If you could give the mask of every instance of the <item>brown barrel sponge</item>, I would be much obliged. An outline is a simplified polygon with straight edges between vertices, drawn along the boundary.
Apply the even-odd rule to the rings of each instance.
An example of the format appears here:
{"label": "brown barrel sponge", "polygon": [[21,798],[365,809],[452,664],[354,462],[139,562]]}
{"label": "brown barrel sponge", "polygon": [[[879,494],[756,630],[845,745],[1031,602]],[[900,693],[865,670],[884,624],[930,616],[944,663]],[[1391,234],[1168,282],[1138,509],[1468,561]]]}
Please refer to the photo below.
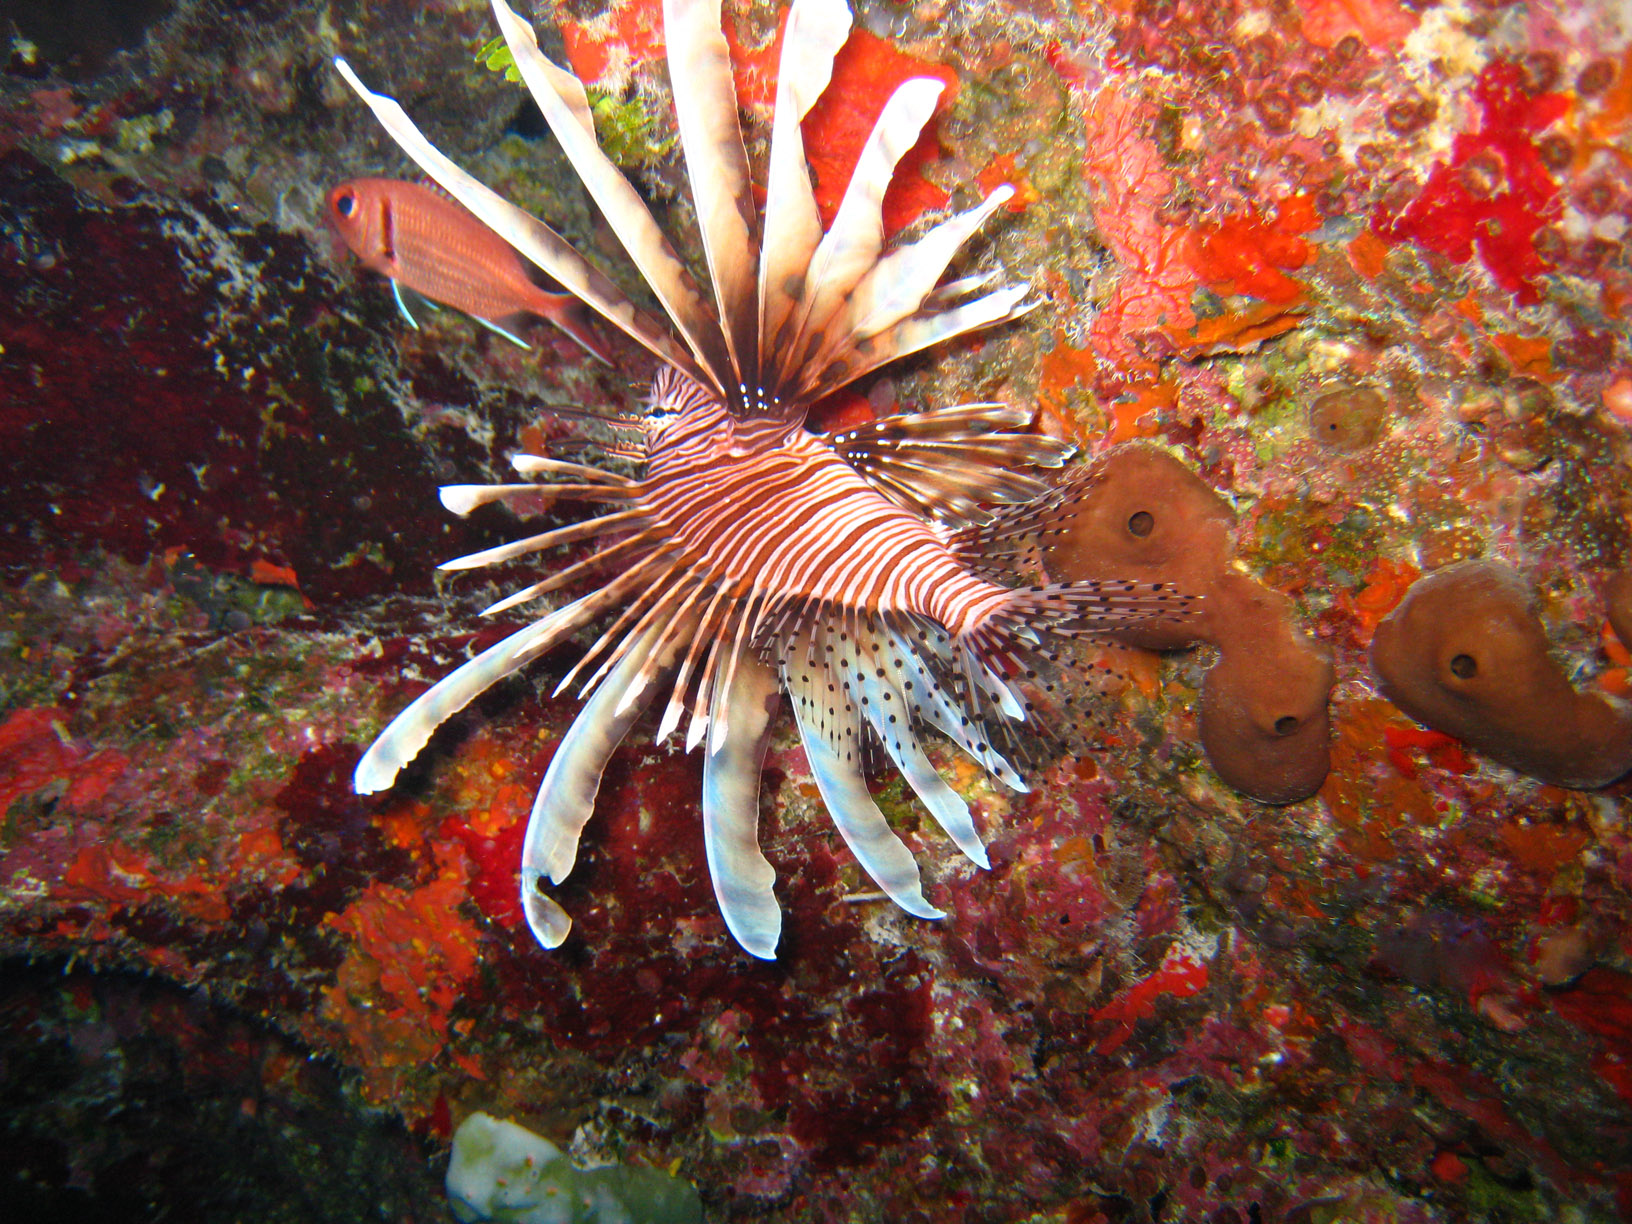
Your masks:
{"label": "brown barrel sponge", "polygon": [[[1186,594],[1204,594],[1226,569],[1232,552],[1233,511],[1221,496],[1181,462],[1155,447],[1132,443],[1110,451],[1083,475],[1080,495],[1068,503],[1060,517],[1063,533],[1055,540],[1045,562],[1052,578],[1061,581],[1126,579],[1167,583]],[[1114,637],[1127,644],[1157,650],[1181,648],[1207,636],[1192,617],[1120,631]]]}
{"label": "brown barrel sponge", "polygon": [[1605,592],[1607,618],[1616,635],[1628,650],[1632,650],[1632,569],[1622,569],[1610,575]]}
{"label": "brown barrel sponge", "polygon": [[1404,712],[1429,727],[1453,735],[1491,758],[1545,782],[1572,789],[1605,786],[1632,769],[1632,713],[1603,697],[1576,693],[1551,657],[1544,629],[1532,609],[1529,587],[1509,566],[1485,560],[1460,563],[1426,575],[1413,585],[1397,609],[1379,624],[1371,648],[1371,660],[1383,693]]}
{"label": "brown barrel sponge", "polygon": [[1204,750],[1218,775],[1229,785],[1259,801],[1274,804],[1296,802],[1316,792],[1324,780],[1330,765],[1328,697],[1335,678],[1330,653],[1296,628],[1291,599],[1241,574],[1224,574],[1207,593],[1209,625],[1221,657],[1203,678],[1199,732]]}
{"label": "brown barrel sponge", "polygon": [[1314,440],[1325,447],[1345,453],[1361,452],[1372,446],[1385,430],[1387,423],[1387,400],[1373,388],[1352,387],[1329,393],[1315,400],[1309,410],[1309,427]]}

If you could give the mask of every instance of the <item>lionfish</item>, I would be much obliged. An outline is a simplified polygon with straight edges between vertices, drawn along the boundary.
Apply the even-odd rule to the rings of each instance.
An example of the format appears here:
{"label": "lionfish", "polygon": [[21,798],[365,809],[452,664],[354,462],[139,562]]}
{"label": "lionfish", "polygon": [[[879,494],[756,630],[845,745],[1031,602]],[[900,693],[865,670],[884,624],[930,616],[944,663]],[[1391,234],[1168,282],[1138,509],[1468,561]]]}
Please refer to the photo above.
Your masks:
{"label": "lionfish", "polygon": [[793,0],[783,35],[762,215],[755,205],[719,0],[663,0],[668,69],[714,308],[633,188],[598,144],[582,82],[541,54],[533,31],[501,0],[492,3],[515,65],[584,184],[676,330],[644,312],[552,230],[461,171],[426,139],[394,100],[368,90],[342,59],[335,66],[405,152],[439,185],[557,282],[661,360],[644,415],[624,418],[645,473],[638,479],[579,463],[520,453],[512,464],[531,483],[445,486],[441,500],[453,513],[542,493],[606,505],[601,515],[445,563],[444,570],[488,566],[594,538],[605,546],[487,608],[496,615],[598,575],[602,582],[485,650],[411,702],[370,746],[354,773],[359,794],[385,790],[443,722],[488,688],[598,620],[612,621],[555,691],[585,677],[586,701],[549,763],[526,828],[520,884],[528,926],[547,949],[564,941],[572,920],[541,887],[570,873],[609,757],[646,709],[668,692],[656,732],[660,743],[685,722],[687,751],[704,746],[702,813],[705,853],[718,903],[731,936],[753,957],[773,958],[782,926],[772,870],[757,841],[759,782],[776,711],[785,692],[823,803],[858,862],[899,907],[924,919],[943,916],[924,896],[916,861],[870,797],[863,768],[880,747],[955,844],[980,867],[989,863],[966,801],[937,773],[920,736],[932,727],[1012,789],[1027,789],[996,740],[1028,715],[1030,683],[1065,638],[1179,611],[1184,601],[1164,588],[1127,582],[1010,586],[995,559],[1028,524],[1025,507],[1049,491],[1033,470],[1061,465],[1070,446],[1023,430],[1032,413],[992,402],[893,416],[827,436],[805,427],[812,404],[891,360],[1025,313],[1029,285],[990,288],[990,275],[940,282],[957,251],[1013,192],[1008,186],[886,252],[880,205],[898,163],[936,108],[941,81],[909,79],[886,101],[828,228],[823,232],[799,125],[826,87],[852,19],[845,0]]}

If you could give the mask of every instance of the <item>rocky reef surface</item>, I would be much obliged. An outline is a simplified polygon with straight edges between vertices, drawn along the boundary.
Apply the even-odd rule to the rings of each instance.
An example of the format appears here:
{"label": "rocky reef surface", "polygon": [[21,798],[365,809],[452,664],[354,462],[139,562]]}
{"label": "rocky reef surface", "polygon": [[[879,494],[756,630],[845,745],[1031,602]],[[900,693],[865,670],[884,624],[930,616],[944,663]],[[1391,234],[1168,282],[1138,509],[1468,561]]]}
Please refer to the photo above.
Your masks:
{"label": "rocky reef surface", "polygon": [[[607,368],[541,324],[527,353],[446,311],[407,329],[383,285],[351,268],[322,228],[323,195],[342,178],[409,171],[327,66],[343,52],[469,168],[618,269],[608,239],[525,96],[477,57],[495,31],[475,1],[88,0],[8,6],[0,29],[0,453],[0,1146],[6,1198],[64,1218],[447,1219],[438,1186],[454,1127],[476,1111],[518,1119],[584,1164],[646,1164],[687,1178],[712,1219],[1272,1222],[1617,1219],[1632,1213],[1632,784],[1614,778],[1632,662],[1632,417],[1632,26],[1611,0],[1556,7],[1469,0],[1151,0],[861,4],[836,88],[806,122],[823,206],[831,209],[870,120],[895,83],[927,73],[948,82],[940,113],[888,197],[891,224],[908,228],[1005,181],[1017,192],[974,261],[1032,281],[1043,306],[1014,325],[895,367],[824,411],[830,421],[977,398],[1025,404],[1122,482],[1091,485],[1119,511],[1082,540],[1085,565],[1113,550],[1220,590],[1199,645],[1106,642],[1079,659],[1090,719],[1037,744],[1029,795],[1007,793],[946,748],[941,769],[977,808],[993,869],[963,863],[896,779],[876,799],[917,852],[943,922],[912,920],[872,893],[826,818],[791,728],[773,742],[761,826],[787,920],[775,963],[745,957],[719,921],[702,856],[699,761],[637,735],[612,761],[578,869],[560,891],[577,927],[557,953],[535,947],[516,903],[516,851],[533,790],[575,705],[549,695],[569,648],[462,714],[391,793],[359,800],[348,782],[363,745],[423,686],[515,626],[475,618],[500,588],[435,564],[515,534],[503,511],[446,516],[434,486],[501,477],[507,455],[575,434],[550,405],[635,407],[650,368],[631,350]],[[604,144],[676,230],[687,220],[655,0],[522,5],[586,83]],[[771,7],[726,0],[751,142],[762,154],[778,26]],[[1384,697],[1372,638],[1386,621],[1390,663],[1473,723],[1425,727]],[[1507,634],[1441,579],[1401,609],[1421,575],[1498,566]],[[1605,733],[1562,738],[1535,695],[1598,718]]]}

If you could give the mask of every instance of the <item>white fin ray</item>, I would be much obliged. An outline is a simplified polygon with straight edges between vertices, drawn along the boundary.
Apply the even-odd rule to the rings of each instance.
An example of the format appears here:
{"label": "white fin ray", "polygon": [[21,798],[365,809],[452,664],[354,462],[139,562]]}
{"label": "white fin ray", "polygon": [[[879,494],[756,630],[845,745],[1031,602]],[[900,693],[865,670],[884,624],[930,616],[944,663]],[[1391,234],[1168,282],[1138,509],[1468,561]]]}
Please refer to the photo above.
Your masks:
{"label": "white fin ray", "polygon": [[729,932],[746,951],[761,959],[773,959],[781,930],[781,913],[773,891],[775,873],[759,846],[757,830],[760,783],[772,718],[780,699],[780,685],[775,670],[751,656],[738,659],[729,672],[729,681],[714,688],[710,720],[716,725],[729,724],[730,731],[720,742],[711,744],[704,760],[703,807],[705,850],[715,895]]}
{"label": "white fin ray", "polygon": [[509,458],[512,469],[521,475],[562,475],[574,477],[581,481],[627,487],[637,483],[624,476],[587,465],[524,453],[516,453]]}
{"label": "white fin ray", "polygon": [[845,346],[805,369],[810,381],[803,390],[810,399],[819,398],[892,361],[963,334],[1023,316],[1040,303],[1025,303],[1030,286],[1023,284],[1006,287],[948,310],[911,315],[882,334],[875,335],[858,345]]}
{"label": "white fin ray", "polygon": [[616,578],[612,585],[625,589],[635,575],[644,576],[659,563],[667,560],[667,551],[639,556],[640,549],[651,547],[654,541],[642,535],[622,540],[548,576],[543,580],[517,591],[482,610],[479,614],[484,617],[494,616],[571,584],[591,572],[627,558],[632,554],[636,555],[634,565]]}
{"label": "white fin ray", "polygon": [[372,794],[389,788],[401,770],[419,753],[436,729],[480,694],[574,632],[600,611],[588,598],[563,607],[511,635],[460,666],[420,696],[394,718],[363,755],[354,772],[353,786],[357,794]]}
{"label": "white fin ray", "polygon": [[561,496],[592,501],[616,501],[630,499],[638,494],[633,486],[544,484],[483,485],[443,485],[439,490],[440,501],[447,510],[460,517],[465,517],[479,507],[499,501],[534,496],[552,501]]}
{"label": "white fin ray", "polygon": [[[430,143],[395,100],[367,89],[343,59],[335,58],[335,67],[398,145],[432,179],[487,226],[567,290],[653,354],[699,379],[708,380],[692,355],[676,343],[658,321],[636,307],[612,281],[593,267],[550,227],[505,200],[456,165]],[[563,122],[578,123],[569,110],[562,114]]]}
{"label": "white fin ray", "polygon": [[526,554],[592,538],[627,527],[637,527],[650,522],[643,510],[627,510],[586,520],[441,563],[437,568],[442,571],[458,571],[496,565]]}
{"label": "white fin ray", "polygon": [[757,383],[758,361],[756,291],[758,268],[755,210],[741,130],[729,47],[721,26],[721,0],[663,0],[666,49],[679,132],[704,252],[709,268],[725,339],[739,383]]}
{"label": "white fin ray", "polygon": [[[688,683],[699,659],[729,626],[729,593],[721,587],[714,590],[695,627],[689,634],[690,643],[676,671],[670,699],[663,710],[654,741],[661,744],[677,729],[687,707]],[[697,696],[698,703],[706,701],[706,677],[699,681],[704,686]],[[685,751],[690,752],[697,742],[689,735],[689,727]],[[699,584],[699,592],[706,589]],[[721,615],[722,605],[727,607]]]}
{"label": "white fin ray", "polygon": [[535,798],[524,839],[521,863],[523,895],[536,890],[537,882],[545,876],[558,885],[569,875],[575,864],[581,833],[591,817],[605,765],[645,709],[647,702],[633,702],[620,714],[614,712],[633,676],[646,664],[657,637],[656,629],[648,629],[590,696],[558,744]]}
{"label": "white fin ray", "polygon": [[938,102],[945,85],[936,78],[915,78],[901,84],[887,101],[863,147],[832,224],[817,246],[804,279],[802,299],[793,315],[797,322],[782,345],[783,361],[793,363],[794,368],[785,368],[786,377],[794,377],[801,363],[798,354],[811,352],[811,338],[821,342],[826,327],[864,276],[878,264],[885,238],[881,208],[899,160],[915,145]]}
{"label": "white fin ray", "polygon": [[759,277],[759,366],[765,377],[778,377],[781,372],[772,368],[780,352],[777,337],[797,305],[823,233],[804,148],[801,123],[830,83],[834,61],[851,30],[852,17],[846,0],[794,0],[785,23],[779,66],[767,180]]}
{"label": "white fin ray", "polygon": [[533,30],[502,0],[492,0],[493,10],[517,68],[583,184],[697,359],[677,364],[691,376],[724,395],[731,366],[723,335],[693,280],[642,199],[583,126],[556,83],[565,78],[577,81],[541,54]]}

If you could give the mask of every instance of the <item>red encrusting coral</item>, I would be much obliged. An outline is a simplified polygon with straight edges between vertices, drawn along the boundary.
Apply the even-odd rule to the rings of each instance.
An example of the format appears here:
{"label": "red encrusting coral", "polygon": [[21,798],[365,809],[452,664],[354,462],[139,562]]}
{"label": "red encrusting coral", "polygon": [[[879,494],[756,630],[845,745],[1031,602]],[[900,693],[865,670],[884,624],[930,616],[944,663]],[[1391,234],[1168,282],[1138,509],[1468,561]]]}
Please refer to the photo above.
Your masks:
{"label": "red encrusting coral", "polygon": [[1217,225],[1203,226],[1193,231],[1188,257],[1199,279],[1220,292],[1248,295],[1278,306],[1292,305],[1305,295],[1302,283],[1287,274],[1303,268],[1312,256],[1313,247],[1301,236],[1319,227],[1321,220],[1309,195],[1298,195],[1281,202],[1273,217],[1267,219],[1254,215],[1231,218]]}
{"label": "red encrusting coral", "polygon": [[1380,211],[1372,218],[1371,230],[1389,242],[1411,241],[1464,264],[1477,254],[1497,283],[1524,306],[1540,301],[1539,281],[1548,268],[1536,246],[1536,235],[1563,211],[1559,185],[1541,155],[1537,134],[1569,113],[1569,98],[1561,93],[1531,94],[1523,88],[1521,65],[1506,59],[1493,61],[1481,74],[1473,92],[1483,114],[1480,128],[1456,135],[1449,160],[1435,166],[1417,197],[1395,214]]}
{"label": "red encrusting coral", "polygon": [[[825,226],[832,220],[876,114],[896,88],[909,79],[929,77],[942,81],[944,88],[936,110],[943,113],[958,92],[958,77],[952,70],[911,57],[863,29],[855,29],[834,62],[831,84],[803,121],[802,129],[817,202]],[[923,166],[940,151],[933,117],[911,150],[902,157],[882,206],[885,235],[899,231],[925,212],[945,207],[950,195],[923,176]]]}
{"label": "red encrusting coral", "polygon": [[110,748],[92,752],[75,743],[64,728],[67,712],[54,708],[27,708],[12,710],[0,725],[0,814],[17,799],[59,783],[63,786],[59,801],[70,811],[82,812],[95,807],[106,795],[109,788],[128,768],[128,758]]}

